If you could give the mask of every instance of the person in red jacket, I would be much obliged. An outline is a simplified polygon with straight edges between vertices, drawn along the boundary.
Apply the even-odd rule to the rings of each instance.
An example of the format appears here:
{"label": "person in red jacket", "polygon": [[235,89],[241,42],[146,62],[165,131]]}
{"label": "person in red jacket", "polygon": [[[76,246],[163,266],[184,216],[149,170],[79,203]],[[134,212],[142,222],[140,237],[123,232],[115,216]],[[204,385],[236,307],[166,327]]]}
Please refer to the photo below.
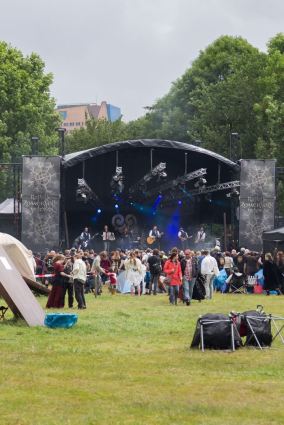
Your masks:
{"label": "person in red jacket", "polygon": [[170,303],[174,305],[174,304],[177,305],[177,300],[179,292],[179,288],[182,283],[182,274],[181,267],[180,263],[178,259],[178,253],[174,251],[175,252],[172,252],[168,260],[165,262],[164,269],[163,269],[169,281],[170,297],[169,296],[170,302]]}

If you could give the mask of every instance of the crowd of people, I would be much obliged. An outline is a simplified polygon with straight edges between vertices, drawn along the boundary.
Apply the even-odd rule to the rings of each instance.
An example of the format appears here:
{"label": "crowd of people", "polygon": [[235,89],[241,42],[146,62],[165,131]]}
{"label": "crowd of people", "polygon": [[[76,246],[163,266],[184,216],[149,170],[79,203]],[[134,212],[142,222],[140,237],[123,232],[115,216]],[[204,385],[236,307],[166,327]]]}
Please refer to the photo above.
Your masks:
{"label": "crowd of people", "polygon": [[[68,308],[74,308],[74,294],[79,309],[86,309],[85,293],[92,292],[97,296],[101,294],[104,284],[108,287],[111,293],[130,293],[134,295],[157,295],[157,293],[168,293],[170,304],[177,305],[179,299],[188,307],[193,299],[201,300],[213,298],[214,290],[220,290],[224,293],[233,291],[239,281],[244,286],[250,276],[256,276],[254,281],[259,283],[266,294],[276,293],[280,296],[284,291],[284,253],[280,251],[273,255],[268,253],[264,255],[244,249],[221,252],[220,247],[216,246],[211,252],[207,250],[195,251],[188,249],[184,251],[174,248],[167,254],[159,249],[133,250],[118,250],[111,252],[103,251],[98,254],[91,250],[83,250],[73,248],[62,253],[51,251],[43,258],[36,256],[37,274],[47,276],[42,278],[43,283],[52,287],[47,302],[47,308],[59,308],[64,307],[66,295],[68,299]],[[223,275],[222,286],[217,285]]]}

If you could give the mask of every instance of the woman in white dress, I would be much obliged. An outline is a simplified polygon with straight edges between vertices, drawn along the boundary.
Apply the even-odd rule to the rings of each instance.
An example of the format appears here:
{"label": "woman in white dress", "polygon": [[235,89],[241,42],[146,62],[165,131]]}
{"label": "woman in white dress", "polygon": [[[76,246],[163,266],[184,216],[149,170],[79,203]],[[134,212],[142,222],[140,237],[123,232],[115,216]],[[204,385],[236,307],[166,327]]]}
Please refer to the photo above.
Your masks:
{"label": "woman in white dress", "polygon": [[128,259],[125,262],[126,280],[130,282],[131,284],[131,293],[133,296],[136,292],[139,296],[140,294],[140,285],[142,278],[142,265],[141,261],[137,258],[134,252],[131,252]]}

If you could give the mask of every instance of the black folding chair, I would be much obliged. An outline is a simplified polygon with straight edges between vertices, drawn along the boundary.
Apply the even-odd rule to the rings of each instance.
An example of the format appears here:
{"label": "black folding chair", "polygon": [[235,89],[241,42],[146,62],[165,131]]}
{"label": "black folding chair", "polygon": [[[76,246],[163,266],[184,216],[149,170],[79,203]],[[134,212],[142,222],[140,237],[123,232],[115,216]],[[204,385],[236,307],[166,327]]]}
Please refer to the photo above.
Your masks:
{"label": "black folding chair", "polygon": [[0,306],[0,320],[4,320],[5,319],[5,315],[8,309],[8,307],[2,306]]}

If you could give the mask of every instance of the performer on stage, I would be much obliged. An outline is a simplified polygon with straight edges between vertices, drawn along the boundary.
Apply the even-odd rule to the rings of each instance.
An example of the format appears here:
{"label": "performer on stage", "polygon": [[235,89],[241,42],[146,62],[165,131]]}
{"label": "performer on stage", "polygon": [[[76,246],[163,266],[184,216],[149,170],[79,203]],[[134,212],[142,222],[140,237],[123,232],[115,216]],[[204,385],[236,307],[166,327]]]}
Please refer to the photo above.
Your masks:
{"label": "performer on stage", "polygon": [[198,244],[199,246],[203,244],[204,243],[206,238],[206,234],[203,227],[201,227],[197,233],[195,241],[195,244]]}
{"label": "performer on stage", "polygon": [[104,228],[102,235],[104,248],[104,251],[109,252],[110,250],[110,242],[115,240],[114,233],[110,232],[109,229],[107,225],[105,225]]}
{"label": "performer on stage", "polygon": [[132,249],[131,242],[131,233],[133,233],[129,230],[128,226],[125,225],[122,231],[121,236],[121,249],[125,250],[128,249]]}
{"label": "performer on stage", "polygon": [[178,236],[179,240],[180,238],[181,248],[184,252],[187,248],[188,243],[187,242],[190,237],[189,237],[187,232],[182,228],[184,227],[180,227],[178,234]]}
{"label": "performer on stage", "polygon": [[164,233],[160,232],[156,224],[150,231],[149,233],[149,237],[147,239],[148,244],[152,245],[153,248],[156,248],[160,250],[160,240],[163,234]]}
{"label": "performer on stage", "polygon": [[86,249],[88,246],[89,242],[91,238],[88,227],[85,227],[83,232],[81,233],[80,238],[80,244],[79,248]]}

